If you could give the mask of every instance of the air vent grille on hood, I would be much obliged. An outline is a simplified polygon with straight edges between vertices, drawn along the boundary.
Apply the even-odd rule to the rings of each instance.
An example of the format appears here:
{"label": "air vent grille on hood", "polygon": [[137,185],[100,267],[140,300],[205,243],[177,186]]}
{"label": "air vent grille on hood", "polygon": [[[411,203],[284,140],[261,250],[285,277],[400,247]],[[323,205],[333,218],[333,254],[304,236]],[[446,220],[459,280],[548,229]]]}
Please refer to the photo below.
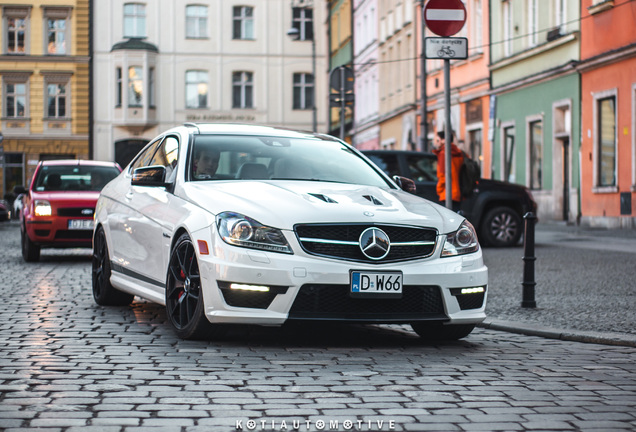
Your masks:
{"label": "air vent grille on hood", "polygon": [[376,205],[384,205],[382,201],[371,195],[363,195],[363,197],[371,202]]}
{"label": "air vent grille on hood", "polygon": [[308,194],[323,201],[327,203],[336,203],[338,202],[329,197],[325,195],[316,193],[310,193]]}

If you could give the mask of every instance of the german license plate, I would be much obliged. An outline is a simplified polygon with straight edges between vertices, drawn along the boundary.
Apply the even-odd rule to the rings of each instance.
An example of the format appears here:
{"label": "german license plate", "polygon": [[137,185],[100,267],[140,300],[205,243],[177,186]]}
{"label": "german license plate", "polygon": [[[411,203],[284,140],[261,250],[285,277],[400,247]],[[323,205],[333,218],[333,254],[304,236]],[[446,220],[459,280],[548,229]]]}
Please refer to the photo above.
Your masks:
{"label": "german license plate", "polygon": [[352,297],[383,298],[402,298],[403,275],[401,271],[379,272],[355,271],[351,271],[351,289],[350,293]]}
{"label": "german license plate", "polygon": [[92,230],[94,226],[94,220],[92,219],[82,219],[80,220],[69,220],[68,223],[68,229],[71,230]]}

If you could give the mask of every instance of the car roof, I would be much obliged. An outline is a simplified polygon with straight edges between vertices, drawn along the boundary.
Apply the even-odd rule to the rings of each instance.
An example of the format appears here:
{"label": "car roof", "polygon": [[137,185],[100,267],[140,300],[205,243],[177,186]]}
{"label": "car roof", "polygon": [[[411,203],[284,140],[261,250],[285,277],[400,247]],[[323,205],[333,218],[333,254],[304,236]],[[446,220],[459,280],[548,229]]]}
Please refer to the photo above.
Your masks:
{"label": "car roof", "polygon": [[40,162],[44,166],[67,166],[71,165],[84,166],[102,166],[109,167],[118,166],[115,162],[103,161],[90,160],[70,159],[65,160],[45,160]]}
{"label": "car roof", "polygon": [[225,123],[185,123],[183,126],[194,129],[194,134],[217,134],[240,135],[248,135],[269,136],[293,138],[316,138],[326,140],[337,141],[337,138],[327,135],[306,131],[277,127],[249,124]]}

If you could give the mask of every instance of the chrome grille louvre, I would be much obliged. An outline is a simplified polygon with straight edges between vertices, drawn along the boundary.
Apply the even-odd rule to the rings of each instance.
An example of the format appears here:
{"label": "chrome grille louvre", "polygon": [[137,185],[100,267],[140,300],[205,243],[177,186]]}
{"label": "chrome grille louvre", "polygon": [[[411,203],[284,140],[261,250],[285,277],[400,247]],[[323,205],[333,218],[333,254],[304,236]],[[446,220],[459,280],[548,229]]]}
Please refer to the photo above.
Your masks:
{"label": "chrome grille louvre", "polygon": [[[437,236],[437,230],[432,228],[426,228],[410,226],[377,224],[301,224],[294,227],[298,239],[304,251],[310,254],[326,257],[368,263],[381,263],[418,259],[430,256],[434,252]],[[370,227],[375,227],[384,231],[390,239],[391,247],[388,255],[382,260],[371,260],[363,254],[359,246],[359,239],[363,231]]]}

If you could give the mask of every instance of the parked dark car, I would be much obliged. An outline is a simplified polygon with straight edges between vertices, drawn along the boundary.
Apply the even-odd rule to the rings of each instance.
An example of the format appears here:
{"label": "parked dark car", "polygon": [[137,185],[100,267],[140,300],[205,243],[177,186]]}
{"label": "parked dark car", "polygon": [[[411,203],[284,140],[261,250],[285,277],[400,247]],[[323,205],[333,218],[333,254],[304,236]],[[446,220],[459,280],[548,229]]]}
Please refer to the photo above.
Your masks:
{"label": "parked dark car", "polygon": [[[487,179],[481,179],[471,196],[464,199],[461,204],[461,212],[475,227],[480,237],[480,244],[499,247],[518,245],[523,231],[523,217],[528,211],[536,214],[537,206],[529,189],[523,186],[511,183]],[[437,156],[431,153],[412,151],[386,150],[366,150],[361,151],[391,177],[398,175],[412,179],[416,185],[416,195],[437,202],[439,201],[436,191],[437,175]]]}
{"label": "parked dark car", "polygon": [[0,200],[0,221],[6,221],[10,219],[10,208],[8,202],[4,200]]}

